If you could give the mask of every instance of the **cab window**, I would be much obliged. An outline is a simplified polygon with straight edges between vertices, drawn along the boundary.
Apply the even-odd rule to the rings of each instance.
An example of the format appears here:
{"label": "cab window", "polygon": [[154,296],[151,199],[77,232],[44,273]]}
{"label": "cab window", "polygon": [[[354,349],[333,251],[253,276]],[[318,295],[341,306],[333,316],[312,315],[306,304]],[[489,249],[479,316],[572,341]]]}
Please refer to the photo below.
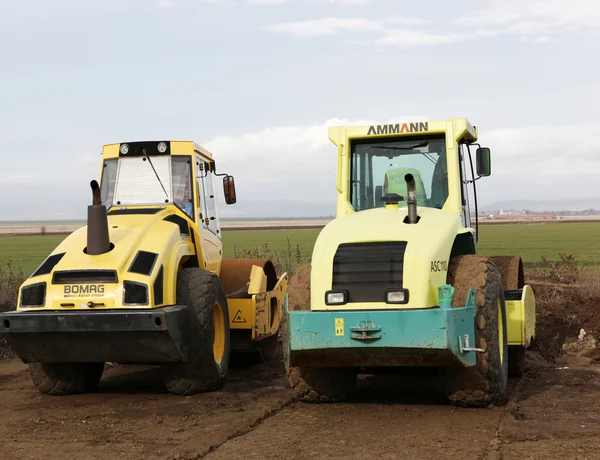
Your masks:
{"label": "cab window", "polygon": [[436,136],[421,136],[396,138],[369,139],[356,141],[351,144],[351,184],[350,195],[352,206],[358,211],[384,206],[381,196],[394,193],[404,198],[398,205],[407,206],[407,188],[405,175],[409,173],[415,177],[417,205],[441,209],[448,198],[448,180],[446,156],[446,144],[444,135]]}

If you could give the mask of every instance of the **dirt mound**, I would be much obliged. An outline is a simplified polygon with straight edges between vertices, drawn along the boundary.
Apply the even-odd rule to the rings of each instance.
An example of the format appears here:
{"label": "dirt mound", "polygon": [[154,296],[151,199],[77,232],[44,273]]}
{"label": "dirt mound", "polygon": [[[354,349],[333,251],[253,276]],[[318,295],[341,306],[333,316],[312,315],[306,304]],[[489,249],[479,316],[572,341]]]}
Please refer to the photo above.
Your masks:
{"label": "dirt mound", "polygon": [[563,344],[573,338],[577,337],[581,329],[596,337],[600,337],[600,298],[588,289],[584,289],[581,285],[559,284],[552,280],[537,277],[528,281],[534,288],[536,300],[536,339],[532,349],[538,351],[546,360],[553,362],[562,352]]}
{"label": "dirt mound", "polygon": [[299,267],[291,278],[288,287],[288,294],[289,310],[301,310],[310,308],[310,279],[311,267],[310,262]]}

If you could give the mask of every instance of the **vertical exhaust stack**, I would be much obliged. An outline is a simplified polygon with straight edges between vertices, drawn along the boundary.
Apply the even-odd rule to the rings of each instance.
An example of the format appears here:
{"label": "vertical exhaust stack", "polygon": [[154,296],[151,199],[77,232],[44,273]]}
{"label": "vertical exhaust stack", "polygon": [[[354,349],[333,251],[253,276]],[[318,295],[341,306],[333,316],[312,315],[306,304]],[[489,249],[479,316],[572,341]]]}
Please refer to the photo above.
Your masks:
{"label": "vertical exhaust stack", "polygon": [[111,250],[111,246],[109,238],[108,224],[106,207],[101,204],[100,188],[96,180],[92,180],[90,184],[92,189],[93,201],[91,206],[88,206],[87,229],[87,247],[86,253],[89,255],[98,255],[106,253]]}
{"label": "vertical exhaust stack", "polygon": [[416,224],[418,220],[417,211],[416,186],[414,178],[412,174],[405,174],[405,180],[407,184],[407,188],[408,198],[407,202],[408,206],[408,224]]}

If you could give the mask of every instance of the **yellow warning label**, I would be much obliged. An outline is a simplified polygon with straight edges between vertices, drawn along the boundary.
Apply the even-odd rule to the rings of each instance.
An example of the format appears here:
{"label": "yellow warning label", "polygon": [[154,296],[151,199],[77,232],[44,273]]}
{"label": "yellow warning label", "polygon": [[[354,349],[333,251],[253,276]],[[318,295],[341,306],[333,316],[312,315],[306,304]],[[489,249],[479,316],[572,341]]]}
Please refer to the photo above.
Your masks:
{"label": "yellow warning label", "polygon": [[234,323],[245,323],[247,322],[245,318],[242,315],[241,310],[238,310],[234,317],[232,321]]}
{"label": "yellow warning label", "polygon": [[335,318],[335,335],[338,336],[343,336],[344,334],[344,319],[342,318]]}

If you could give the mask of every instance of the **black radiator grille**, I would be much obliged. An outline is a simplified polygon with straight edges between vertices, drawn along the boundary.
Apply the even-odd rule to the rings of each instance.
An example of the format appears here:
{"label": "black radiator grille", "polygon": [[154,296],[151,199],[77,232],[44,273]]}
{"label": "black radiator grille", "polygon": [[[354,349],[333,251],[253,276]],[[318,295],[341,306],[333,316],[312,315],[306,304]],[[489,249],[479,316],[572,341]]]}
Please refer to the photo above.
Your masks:
{"label": "black radiator grille", "polygon": [[348,290],[348,302],[385,302],[385,290],[402,288],[404,256],[407,244],[406,242],[379,242],[377,243],[359,243],[343,244],[339,246],[334,258],[332,290]]}
{"label": "black radiator grille", "polygon": [[54,271],[52,283],[55,284],[66,284],[87,283],[91,284],[100,283],[118,283],[117,272],[113,270],[100,270],[91,269],[87,270]]}

